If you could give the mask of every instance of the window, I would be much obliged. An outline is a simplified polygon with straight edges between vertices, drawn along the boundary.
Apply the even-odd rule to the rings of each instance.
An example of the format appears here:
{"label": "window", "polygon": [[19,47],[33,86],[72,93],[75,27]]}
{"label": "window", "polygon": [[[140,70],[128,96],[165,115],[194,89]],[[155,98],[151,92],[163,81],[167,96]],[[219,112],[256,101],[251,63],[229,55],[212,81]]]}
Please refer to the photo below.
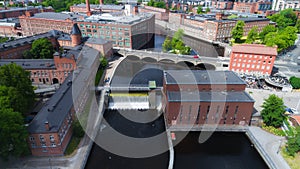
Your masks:
{"label": "window", "polygon": [[90,25],[86,25],[86,28],[91,28],[91,26]]}
{"label": "window", "polygon": [[92,28],[96,28],[96,25],[92,25]]}
{"label": "window", "polygon": [[45,143],[41,143],[42,148],[43,147],[46,147],[46,144]]}
{"label": "window", "polygon": [[102,29],[104,27],[102,26],[98,26],[99,29]]}
{"label": "window", "polygon": [[34,137],[30,136],[29,139],[30,141],[34,141],[35,140]]}
{"label": "window", "polygon": [[130,47],[130,43],[129,42],[125,42],[125,46]]}
{"label": "window", "polygon": [[123,46],[123,42],[119,42],[118,44],[119,46]]}
{"label": "window", "polygon": [[54,136],[52,135],[49,136],[49,137],[51,141],[54,140]]}
{"label": "window", "polygon": [[35,143],[31,143],[31,147],[34,148],[36,147],[36,144]]}
{"label": "window", "polygon": [[87,29],[87,32],[91,32],[91,29]]}

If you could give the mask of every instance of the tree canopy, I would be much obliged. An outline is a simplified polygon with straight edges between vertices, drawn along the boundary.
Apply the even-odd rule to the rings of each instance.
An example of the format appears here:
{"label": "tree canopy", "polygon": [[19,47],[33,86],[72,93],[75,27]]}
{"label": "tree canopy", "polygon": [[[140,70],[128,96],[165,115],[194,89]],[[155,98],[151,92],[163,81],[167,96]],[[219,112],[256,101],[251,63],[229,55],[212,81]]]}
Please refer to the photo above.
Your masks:
{"label": "tree canopy", "polygon": [[266,99],[265,100],[261,107],[263,108],[261,112],[261,115],[264,122],[267,126],[272,126],[277,128],[281,126],[285,118],[285,116],[283,115],[285,108],[283,100],[275,95],[276,94],[272,94]]}
{"label": "tree canopy", "polygon": [[293,88],[295,89],[299,89],[300,87],[300,78],[293,76],[291,77],[290,77],[289,81]]}
{"label": "tree canopy", "polygon": [[33,42],[32,45],[30,52],[31,56],[35,59],[42,59],[53,58],[53,55],[54,51],[52,43],[46,38],[40,38],[42,39],[38,39]]}
{"label": "tree canopy", "polygon": [[239,17],[236,15],[236,14],[232,14],[226,18],[231,19],[235,19]]}
{"label": "tree canopy", "polygon": [[296,129],[296,135],[293,137],[289,137],[288,139],[287,146],[286,150],[287,150],[288,155],[293,156],[300,151],[300,128],[299,125]]}
{"label": "tree canopy", "polygon": [[243,31],[243,29],[245,24],[244,21],[240,21],[241,20],[237,21],[237,22],[234,28],[232,29],[231,33],[232,37],[235,41],[236,42],[240,41],[240,40],[243,36],[244,29]]}
{"label": "tree canopy", "polygon": [[249,31],[246,41],[246,43],[250,44],[254,43],[257,38],[258,40],[259,35],[258,37],[258,29],[257,31],[258,28],[259,27],[256,26],[252,27],[253,28]]}
{"label": "tree canopy", "polygon": [[30,73],[24,70],[22,67],[15,64],[7,64],[9,65],[4,65],[0,67],[0,84],[1,102],[6,103],[4,102],[9,103],[9,104],[14,111],[18,111],[23,114],[25,114],[31,107],[34,101],[34,97],[35,97],[31,83],[30,78]]}
{"label": "tree canopy", "polygon": [[3,159],[7,159],[10,155],[18,157],[22,155],[25,155],[29,153],[29,150],[27,144],[26,139],[28,136],[28,134],[25,127],[23,123],[23,118],[21,114],[17,112],[15,112],[11,109],[4,108],[0,108],[0,141],[0,155]]}
{"label": "tree canopy", "polygon": [[276,27],[272,25],[268,25],[266,26],[265,26],[259,34],[260,39],[263,40],[264,40],[266,35],[271,32],[277,32],[277,28],[274,28]]}
{"label": "tree canopy", "polygon": [[197,14],[201,14],[204,13],[203,10],[202,6],[200,4],[197,8]]}
{"label": "tree canopy", "polygon": [[163,51],[170,51],[171,53],[182,54],[190,54],[191,48],[185,45],[183,41],[183,39],[184,31],[182,29],[178,29],[178,31],[174,33],[173,37],[171,40],[168,36],[165,40],[162,46],[163,46]]}
{"label": "tree canopy", "polygon": [[278,13],[268,17],[271,21],[276,22],[279,29],[282,29],[287,27],[288,26],[294,26],[296,24],[297,18],[297,17],[294,11],[292,10],[294,9],[289,8],[284,10],[283,10]]}
{"label": "tree canopy", "polygon": [[150,6],[156,7],[159,8],[164,8],[165,10],[166,6],[166,3],[163,1],[158,1],[150,0],[147,5]]}

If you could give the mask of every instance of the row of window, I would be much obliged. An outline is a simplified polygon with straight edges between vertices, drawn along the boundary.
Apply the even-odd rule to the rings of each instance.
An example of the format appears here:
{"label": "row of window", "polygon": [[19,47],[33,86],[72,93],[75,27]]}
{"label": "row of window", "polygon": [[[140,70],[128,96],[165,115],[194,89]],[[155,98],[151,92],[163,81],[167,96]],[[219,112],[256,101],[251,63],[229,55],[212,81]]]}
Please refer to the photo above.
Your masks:
{"label": "row of window", "polygon": [[[256,61],[259,65],[261,63],[266,64],[267,61],[265,59],[262,63],[261,60],[250,60],[242,59],[244,60],[240,59],[233,59],[233,63],[234,65],[236,61],[241,62],[243,61],[244,63],[248,62],[249,63],[256,63]],[[271,64],[271,62],[269,59],[268,64]]]}
{"label": "row of window", "polygon": [[127,28],[117,27],[119,28],[112,26],[113,27],[109,26],[101,26],[93,25],[85,24],[87,25],[83,24],[80,24],[80,27],[83,28],[91,28],[96,29],[94,28],[103,29],[112,30],[116,30],[123,31],[121,30],[128,31],[129,31],[129,28]]}
{"label": "row of window", "polygon": [[248,65],[237,63],[239,64],[233,63],[232,65],[233,67],[237,67],[246,68],[244,67],[249,68],[250,68],[250,67],[254,69],[254,68],[259,69],[265,70],[263,69],[269,70],[270,68],[270,66],[261,65],[247,64]]}
{"label": "row of window", "polygon": [[[239,58],[244,58],[242,57],[247,58],[248,58],[249,55],[249,58],[257,58],[262,59],[263,57],[262,55],[258,56],[259,55],[250,55],[244,54],[246,55],[242,54],[234,54],[234,59]],[[265,56],[264,55],[264,59],[269,59],[267,58],[272,59],[272,56]]]}

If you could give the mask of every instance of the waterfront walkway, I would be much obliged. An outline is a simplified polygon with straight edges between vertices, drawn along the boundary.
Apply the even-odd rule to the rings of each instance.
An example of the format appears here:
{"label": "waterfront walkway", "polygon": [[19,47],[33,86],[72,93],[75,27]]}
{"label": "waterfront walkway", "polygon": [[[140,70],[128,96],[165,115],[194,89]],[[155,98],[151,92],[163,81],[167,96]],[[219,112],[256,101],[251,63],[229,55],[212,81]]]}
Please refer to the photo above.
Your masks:
{"label": "waterfront walkway", "polygon": [[290,169],[289,165],[286,162],[280,154],[280,150],[282,145],[286,138],[282,137],[276,136],[267,132],[260,128],[259,127],[251,126],[247,132],[247,134],[250,139],[254,144],[259,153],[264,156],[263,158],[269,166],[273,169]]}

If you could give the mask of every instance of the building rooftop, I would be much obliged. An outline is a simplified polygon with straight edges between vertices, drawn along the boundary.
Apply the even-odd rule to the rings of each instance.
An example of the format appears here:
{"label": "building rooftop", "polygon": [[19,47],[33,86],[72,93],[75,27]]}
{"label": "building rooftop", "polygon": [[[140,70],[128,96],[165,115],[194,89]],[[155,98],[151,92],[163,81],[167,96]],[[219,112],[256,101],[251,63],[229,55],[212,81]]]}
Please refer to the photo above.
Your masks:
{"label": "building rooftop", "polygon": [[239,21],[250,22],[265,21],[270,21],[270,19],[266,18],[251,17],[239,17],[241,18],[232,19],[237,21],[241,20]]}
{"label": "building rooftop", "polygon": [[47,12],[42,12],[44,13],[39,13],[33,14],[35,15],[31,17],[34,18],[41,18],[55,20],[67,20],[65,19],[75,20],[80,17],[80,15],[72,13],[66,14],[68,13],[63,13]]}
{"label": "building rooftop", "polygon": [[233,72],[231,71],[220,71],[200,70],[166,70],[168,71],[164,71],[164,77],[166,84],[192,84],[190,85],[197,84],[225,84],[223,85],[230,84],[245,84],[245,82],[238,76]]}
{"label": "building rooftop", "polygon": [[[100,5],[90,4],[90,8],[98,9],[111,10],[120,10],[124,9],[124,6],[122,5],[116,5],[110,4],[112,5],[106,4]],[[80,3],[82,4],[78,4],[72,5],[75,7],[77,7],[86,8],[86,4],[84,3]]]}
{"label": "building rooftop", "polygon": [[61,32],[53,30],[46,33],[38,34],[33,36],[29,36],[24,38],[19,38],[12,41],[10,41],[3,43],[0,44],[0,51],[3,51],[10,48],[15,47],[22,46],[26,44],[30,44],[34,41],[41,38],[49,38],[57,36],[59,36],[59,35]]}
{"label": "building rooftop", "polygon": [[[31,133],[40,133],[53,132],[57,132],[61,126],[64,120],[68,114],[73,105],[72,94],[72,74],[70,74],[56,92],[46,103],[43,107],[38,113],[28,127],[28,131]],[[48,122],[50,126],[49,131],[45,129],[45,124],[46,120]]]}
{"label": "building rooftop", "polygon": [[175,91],[167,91],[167,95],[169,103],[170,102],[255,102],[247,93],[243,91],[237,92],[197,92],[199,91],[193,92],[194,91],[187,92],[179,91],[181,92]]}
{"label": "building rooftop", "polygon": [[95,38],[89,37],[87,41],[86,42],[86,43],[93,44],[99,44],[100,45],[108,43],[108,41],[104,39],[100,38]]}
{"label": "building rooftop", "polygon": [[81,32],[77,24],[78,23],[74,23],[70,34],[73,35],[79,35],[77,34],[81,35]]}
{"label": "building rooftop", "polygon": [[7,64],[14,63],[20,66],[26,70],[37,69],[55,69],[55,67],[54,60],[52,59],[0,59],[0,66],[6,65]]}
{"label": "building rooftop", "polygon": [[300,127],[300,115],[291,115],[293,116],[289,116],[294,119],[295,119],[295,120],[298,124]]}
{"label": "building rooftop", "polygon": [[277,48],[275,47],[268,47],[264,45],[256,44],[242,44],[240,45],[234,45],[232,48],[232,52],[241,53],[258,54],[270,55],[275,56],[273,55],[277,56]]}

